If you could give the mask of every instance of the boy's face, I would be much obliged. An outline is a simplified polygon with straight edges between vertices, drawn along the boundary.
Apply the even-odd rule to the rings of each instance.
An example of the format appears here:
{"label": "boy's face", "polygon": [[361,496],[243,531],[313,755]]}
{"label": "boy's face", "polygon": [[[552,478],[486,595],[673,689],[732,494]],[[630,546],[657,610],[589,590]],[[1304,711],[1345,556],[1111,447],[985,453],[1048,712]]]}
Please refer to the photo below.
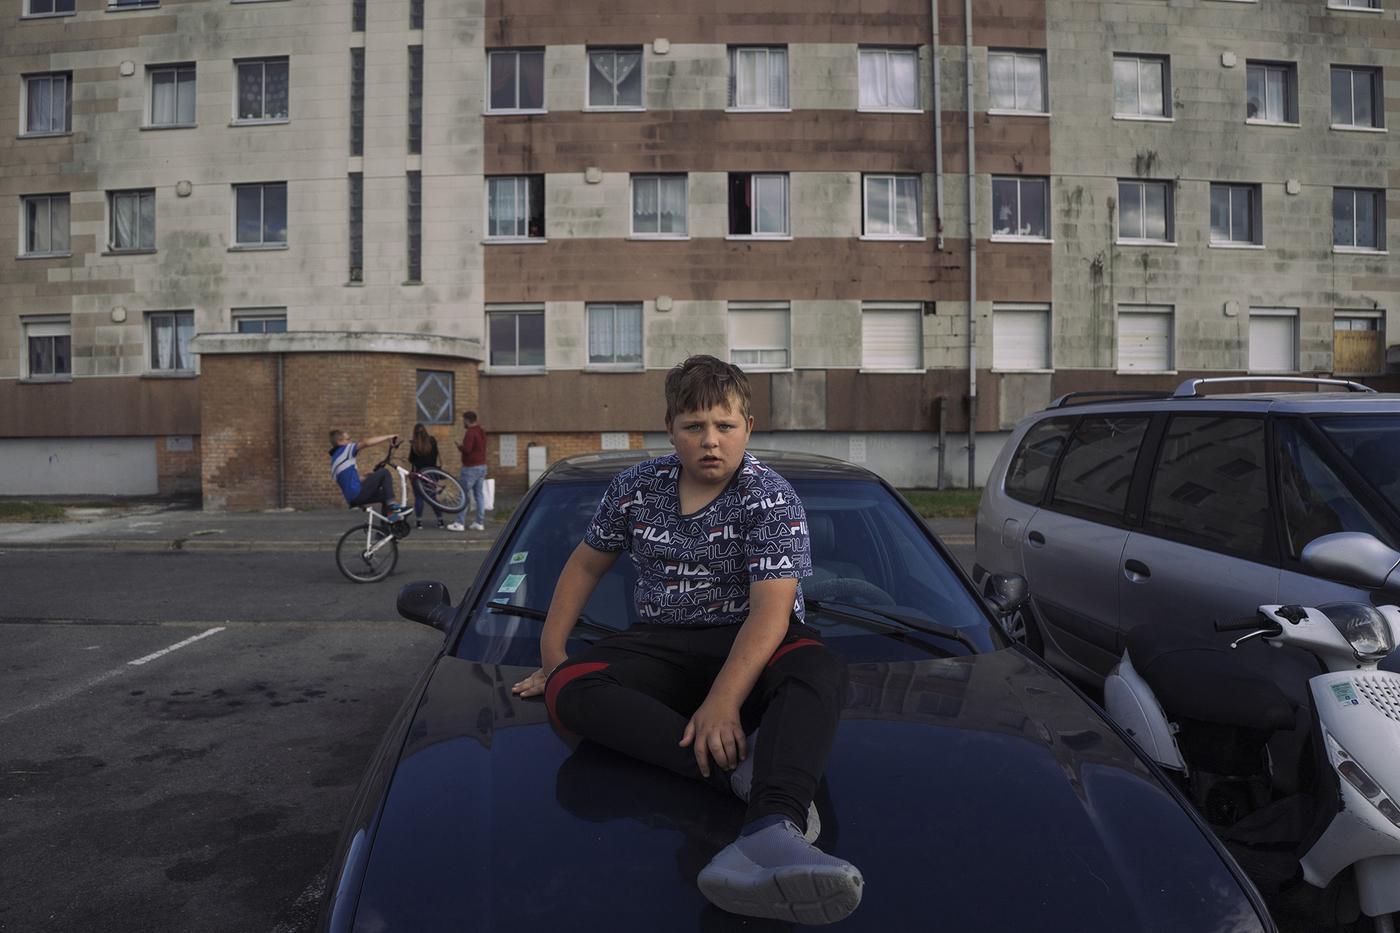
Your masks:
{"label": "boy's face", "polygon": [[715,405],[707,410],[677,413],[668,429],[668,435],[680,458],[683,471],[691,480],[707,484],[725,483],[740,466],[753,425],[753,417],[745,418],[737,404]]}

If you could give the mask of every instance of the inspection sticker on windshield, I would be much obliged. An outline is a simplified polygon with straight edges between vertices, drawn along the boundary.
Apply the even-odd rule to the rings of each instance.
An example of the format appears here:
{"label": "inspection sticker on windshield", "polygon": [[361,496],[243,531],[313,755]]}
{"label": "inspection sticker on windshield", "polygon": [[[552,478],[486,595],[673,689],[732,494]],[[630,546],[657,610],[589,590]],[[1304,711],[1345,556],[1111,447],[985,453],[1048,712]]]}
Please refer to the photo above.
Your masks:
{"label": "inspection sticker on windshield", "polygon": [[516,592],[526,579],[526,574],[509,574],[499,586],[497,592],[507,594],[512,594]]}
{"label": "inspection sticker on windshield", "polygon": [[1339,703],[1343,705],[1359,705],[1359,698],[1356,690],[1352,682],[1348,681],[1331,684],[1331,689]]}
{"label": "inspection sticker on windshield", "polygon": [[526,562],[528,555],[528,551],[522,551],[518,552],[514,552],[509,559],[509,564],[517,564]]}

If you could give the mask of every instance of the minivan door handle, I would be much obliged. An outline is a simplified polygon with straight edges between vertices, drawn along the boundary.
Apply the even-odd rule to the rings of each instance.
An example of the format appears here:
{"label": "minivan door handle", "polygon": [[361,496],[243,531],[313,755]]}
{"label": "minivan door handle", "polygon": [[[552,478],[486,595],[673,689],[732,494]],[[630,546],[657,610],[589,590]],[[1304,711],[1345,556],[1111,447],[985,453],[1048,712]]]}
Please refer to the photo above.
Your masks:
{"label": "minivan door handle", "polygon": [[1034,546],[1043,546],[1046,542],[1046,540],[1042,533],[1036,530],[1033,530],[1028,533],[1027,538],[1029,543]]}
{"label": "minivan door handle", "polygon": [[1124,568],[1128,579],[1134,582],[1140,582],[1151,577],[1150,570],[1147,565],[1135,559],[1128,559],[1124,564]]}

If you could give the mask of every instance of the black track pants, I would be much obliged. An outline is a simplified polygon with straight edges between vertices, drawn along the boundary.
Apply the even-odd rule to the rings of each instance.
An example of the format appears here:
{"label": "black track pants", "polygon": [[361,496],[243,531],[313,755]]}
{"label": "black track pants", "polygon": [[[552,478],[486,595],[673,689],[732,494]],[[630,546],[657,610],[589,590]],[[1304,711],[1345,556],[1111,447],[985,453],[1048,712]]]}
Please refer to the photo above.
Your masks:
{"label": "black track pants", "polygon": [[[561,726],[585,738],[689,778],[703,780],[692,747],[679,747],[686,724],[703,701],[727,658],[741,625],[689,629],[662,625],[637,625],[572,657],[551,674],[546,690],[547,707]],[[824,645],[813,629],[794,623],[758,678],[740,713],[746,733],[758,729],[757,745],[747,751],[754,759],[754,780],[745,822],[778,813],[805,829],[807,809],[816,792],[835,733],[845,693],[846,673],[843,658]],[[710,783],[727,792],[727,774],[712,766]]]}
{"label": "black track pants", "polygon": [[351,504],[358,507],[378,502],[386,509],[392,504],[394,497],[394,487],[388,471],[384,469],[379,469],[363,477],[360,491],[356,498]]}

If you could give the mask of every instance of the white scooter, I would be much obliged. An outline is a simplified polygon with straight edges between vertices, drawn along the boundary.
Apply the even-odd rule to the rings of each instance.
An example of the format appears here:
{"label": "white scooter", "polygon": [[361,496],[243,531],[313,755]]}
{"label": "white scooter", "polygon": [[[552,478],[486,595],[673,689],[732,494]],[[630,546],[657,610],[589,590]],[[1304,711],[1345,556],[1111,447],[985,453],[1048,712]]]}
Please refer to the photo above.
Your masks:
{"label": "white scooter", "polygon": [[1267,791],[1271,783],[1279,794],[1268,739],[1283,729],[1307,736],[1320,776],[1313,790],[1317,812],[1311,813],[1297,849],[1304,881],[1324,890],[1345,868],[1354,867],[1360,912],[1372,918],[1377,933],[1395,933],[1394,914],[1400,910],[1400,675],[1377,669],[1377,663],[1393,650],[1400,627],[1400,607],[1339,603],[1318,607],[1261,605],[1256,619],[1215,624],[1216,632],[1249,631],[1228,645],[1231,650],[1257,636],[1273,647],[1295,646],[1316,658],[1319,672],[1307,679],[1311,702],[1311,730],[1295,729],[1283,691],[1261,679],[1259,665],[1230,668],[1232,657],[1242,656],[1203,635],[1182,630],[1129,633],[1128,650],[1105,682],[1105,704],[1110,717],[1131,735],[1147,755],[1174,774],[1200,804],[1194,781],[1219,779],[1188,759],[1204,746],[1186,736],[1199,726],[1217,740],[1223,735],[1254,738],[1252,749]]}

